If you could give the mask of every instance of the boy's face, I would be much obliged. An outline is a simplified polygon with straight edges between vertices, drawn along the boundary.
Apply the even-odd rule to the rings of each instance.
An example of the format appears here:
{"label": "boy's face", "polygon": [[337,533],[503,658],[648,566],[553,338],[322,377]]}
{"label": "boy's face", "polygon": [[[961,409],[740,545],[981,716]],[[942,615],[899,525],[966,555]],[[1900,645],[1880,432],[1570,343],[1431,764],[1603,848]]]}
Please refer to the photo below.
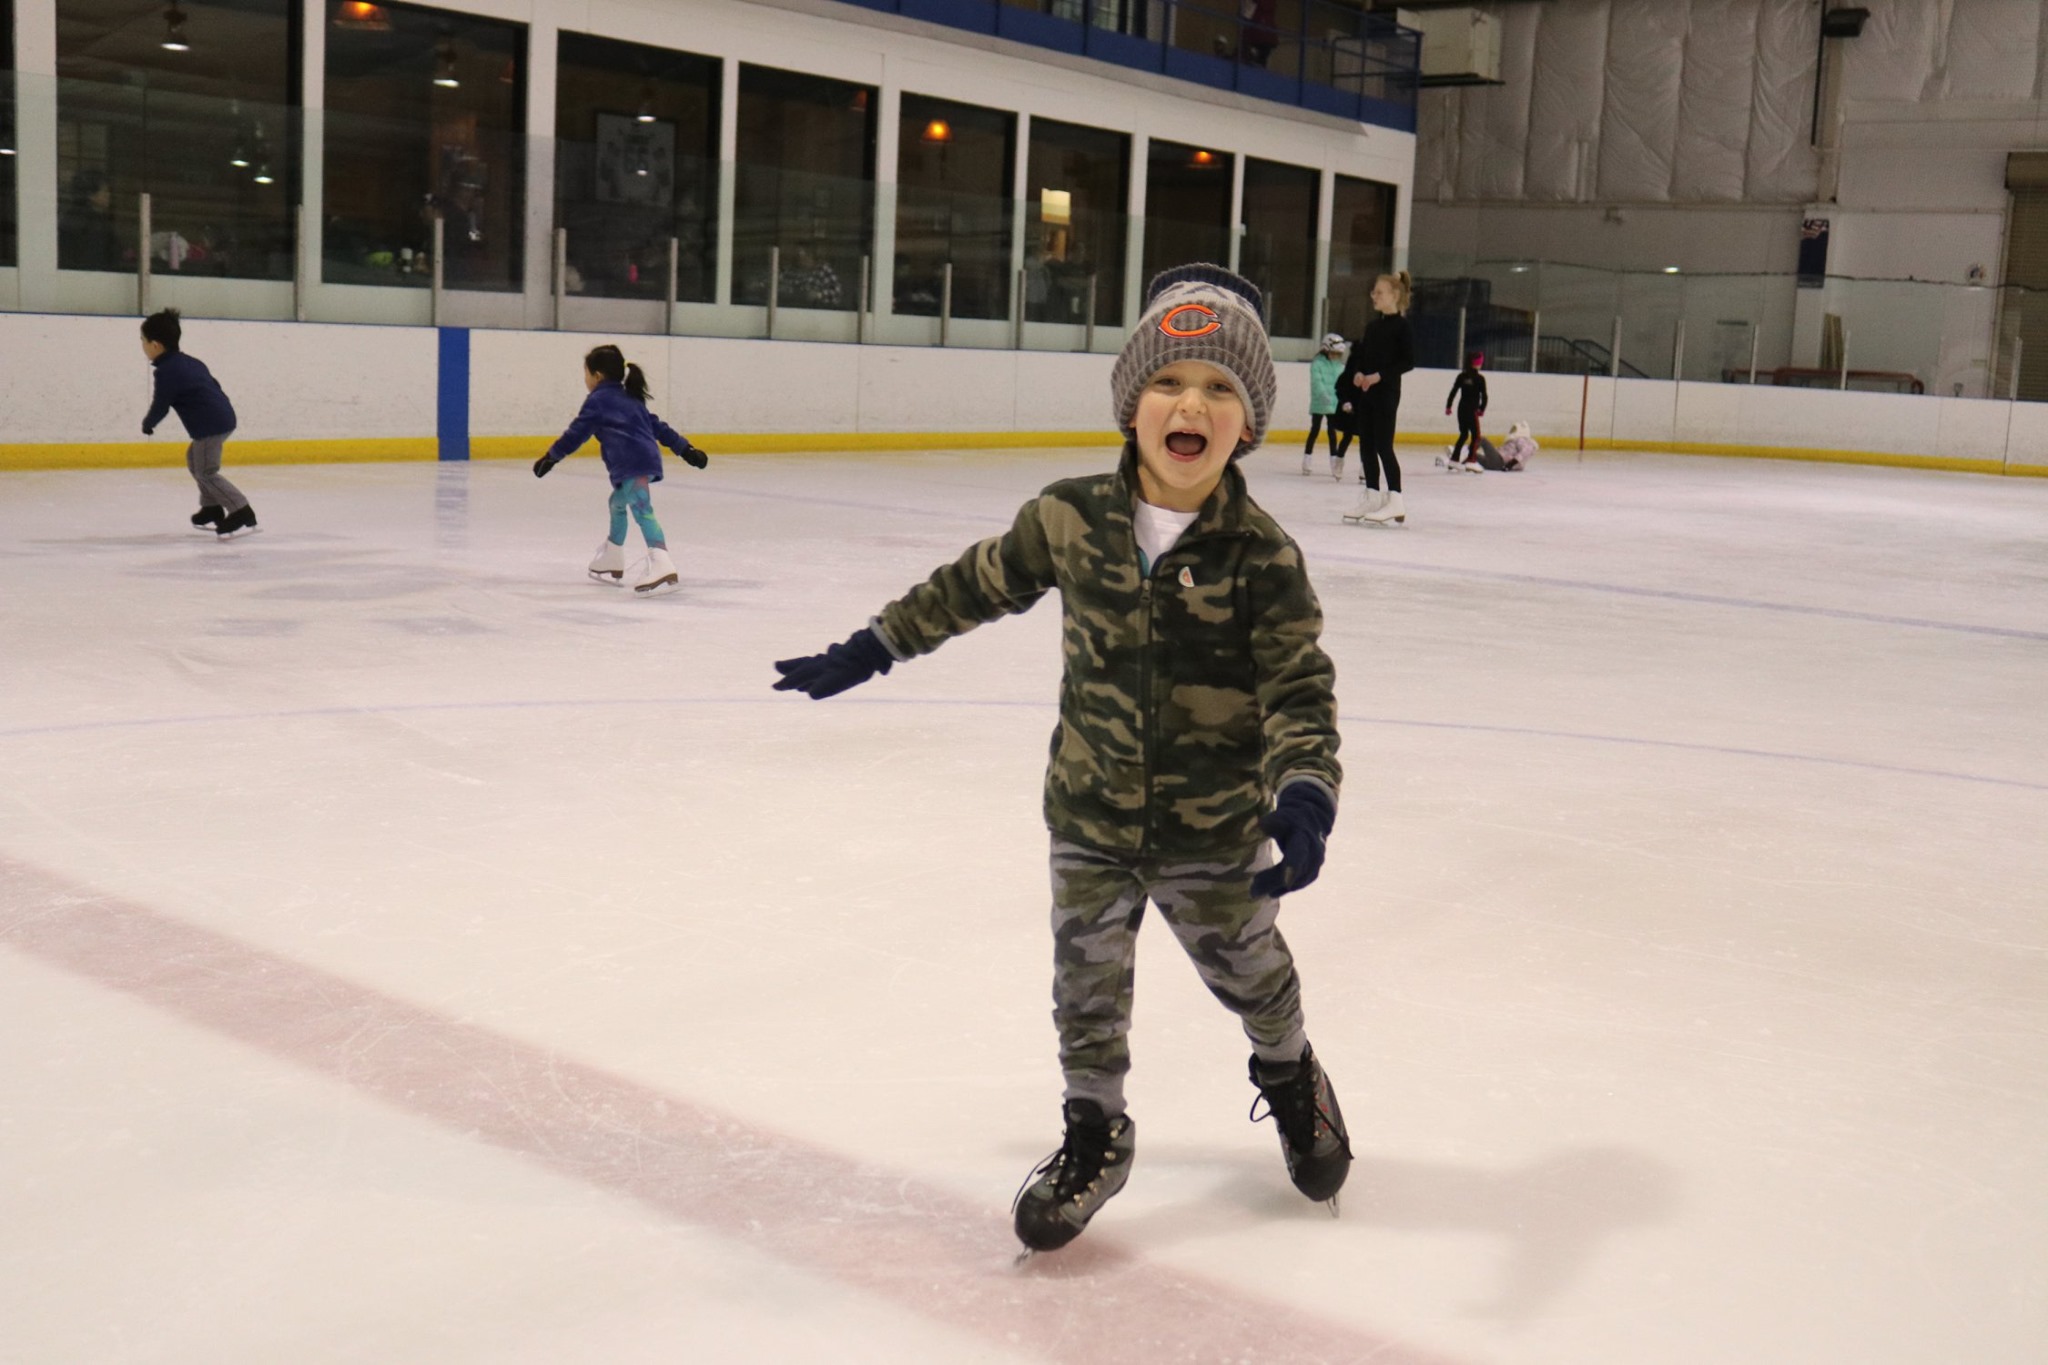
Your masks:
{"label": "boy's face", "polygon": [[144,336],[141,340],[142,350],[145,356],[152,361],[164,353],[164,349],[161,344]]}
{"label": "boy's face", "polygon": [[1197,511],[1218,483],[1243,434],[1247,415],[1224,370],[1203,361],[1177,361],[1154,374],[1140,394],[1133,420],[1141,495],[1147,503],[1177,511]]}

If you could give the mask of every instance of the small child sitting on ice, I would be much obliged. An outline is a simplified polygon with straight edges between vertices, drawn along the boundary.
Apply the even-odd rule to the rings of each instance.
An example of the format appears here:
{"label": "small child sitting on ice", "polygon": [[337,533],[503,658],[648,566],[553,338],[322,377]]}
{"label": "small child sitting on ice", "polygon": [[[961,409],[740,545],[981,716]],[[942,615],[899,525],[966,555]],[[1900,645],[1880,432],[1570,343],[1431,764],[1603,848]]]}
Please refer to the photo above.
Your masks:
{"label": "small child sitting on ice", "polygon": [[1526,468],[1529,459],[1539,448],[1530,433],[1529,424],[1525,421],[1513,423],[1508,437],[1498,449],[1499,464],[1488,463],[1487,468],[1505,471],[1518,471]]}

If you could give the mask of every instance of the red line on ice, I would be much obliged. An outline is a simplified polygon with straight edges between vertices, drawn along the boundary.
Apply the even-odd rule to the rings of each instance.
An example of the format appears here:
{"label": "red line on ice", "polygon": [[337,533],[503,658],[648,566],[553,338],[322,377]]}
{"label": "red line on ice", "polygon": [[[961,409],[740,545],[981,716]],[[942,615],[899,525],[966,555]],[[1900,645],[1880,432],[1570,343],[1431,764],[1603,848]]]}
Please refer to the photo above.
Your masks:
{"label": "red line on ice", "polygon": [[381,1102],[507,1150],[596,1188],[619,1194],[1003,1347],[1057,1359],[1105,1357],[1136,1361],[1378,1362],[1382,1365],[1449,1365],[1442,1358],[1228,1285],[1145,1261],[1098,1231],[1066,1251],[1012,1270],[1013,1244],[1004,1212],[664,1093],[555,1052],[480,1028],[6,857],[0,857],[0,942],[240,1043],[346,1083]]}

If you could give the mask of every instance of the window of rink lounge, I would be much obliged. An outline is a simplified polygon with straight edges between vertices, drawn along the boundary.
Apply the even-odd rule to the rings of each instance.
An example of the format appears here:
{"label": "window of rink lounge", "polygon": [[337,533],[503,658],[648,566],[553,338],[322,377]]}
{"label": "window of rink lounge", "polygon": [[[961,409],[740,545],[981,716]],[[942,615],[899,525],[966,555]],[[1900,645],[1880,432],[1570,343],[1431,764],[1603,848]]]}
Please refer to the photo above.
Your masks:
{"label": "window of rink lounge", "polygon": [[1231,153],[1165,141],[1152,141],[1148,153],[1143,273],[1148,280],[1160,270],[1192,262],[1228,263],[1228,237],[1234,159]]}
{"label": "window of rink lounge", "polygon": [[957,318],[1005,319],[1010,316],[1011,179],[1015,152],[1015,115],[1006,112],[906,93],[901,97],[894,272],[894,312],[931,317],[940,313],[947,265],[951,265],[950,315]]}
{"label": "window of rink lounge", "polygon": [[1030,122],[1027,165],[1025,269],[1026,318],[1032,322],[1085,325],[1092,281],[1097,326],[1121,326],[1128,237],[1130,138],[1127,134],[1036,118]]}
{"label": "window of rink lounge", "polygon": [[1376,276],[1393,268],[1394,186],[1338,174],[1334,179],[1328,318],[1328,327],[1348,337],[1358,337],[1373,314],[1369,295]]}
{"label": "window of rink lounge", "polygon": [[328,283],[426,286],[431,280],[432,219],[443,219],[445,287],[516,292],[522,282],[526,30],[524,26],[428,8],[366,0],[329,0],[323,126],[324,202],[322,279]]}
{"label": "window of rink lounge", "polygon": [[777,249],[778,305],[850,312],[857,308],[860,263],[872,246],[877,94],[873,87],[772,68],[743,64],[740,77],[735,196],[733,301],[758,306],[767,303],[772,249]]}
{"label": "window of rink lounge", "polygon": [[58,266],[70,270],[134,272],[139,266],[141,194],[150,195],[150,259],[156,273],[258,279],[292,278],[298,177],[298,10],[289,0],[182,0],[160,7],[127,0],[56,0]]}
{"label": "window of rink lounge", "polygon": [[16,101],[17,78],[15,73],[13,0],[0,0],[0,266],[15,266],[18,259],[18,173]]}
{"label": "window of rink lounge", "polygon": [[564,292],[598,297],[659,299],[665,297],[671,238],[676,247],[676,299],[709,303],[715,295],[721,62],[717,59],[564,30],[558,37],[556,110],[556,225],[566,231]]}
{"label": "window of rink lounge", "polygon": [[1315,252],[1320,173],[1312,169],[1247,158],[1240,215],[1245,229],[1240,248],[1240,273],[1262,288],[1270,335],[1285,337],[1308,337],[1314,334]]}

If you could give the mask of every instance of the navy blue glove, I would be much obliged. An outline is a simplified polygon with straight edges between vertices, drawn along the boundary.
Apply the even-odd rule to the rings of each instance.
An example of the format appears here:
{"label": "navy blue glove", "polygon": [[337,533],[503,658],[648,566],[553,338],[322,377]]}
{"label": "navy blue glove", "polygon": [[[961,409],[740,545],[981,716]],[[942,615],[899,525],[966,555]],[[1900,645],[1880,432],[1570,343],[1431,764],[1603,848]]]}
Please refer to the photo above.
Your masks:
{"label": "navy blue glove", "polygon": [[700,449],[692,445],[685,447],[680,457],[693,468],[702,469],[708,466],[708,455]]}
{"label": "navy blue glove", "polygon": [[1324,860],[1326,840],[1334,825],[1335,805],[1328,793],[1317,783],[1299,780],[1283,787],[1273,810],[1262,818],[1261,829],[1279,845],[1280,861],[1253,876],[1249,890],[1258,899],[1277,897],[1315,882]]}
{"label": "navy blue glove", "polygon": [[532,468],[534,476],[538,478],[543,477],[554,468],[556,464],[560,462],[560,458],[551,454],[545,454],[536,460]]}
{"label": "navy blue glove", "polygon": [[774,690],[802,691],[814,700],[828,698],[866,681],[877,674],[886,674],[895,662],[894,658],[871,629],[862,628],[842,643],[833,645],[822,654],[777,661],[774,666],[783,677],[773,685]]}

